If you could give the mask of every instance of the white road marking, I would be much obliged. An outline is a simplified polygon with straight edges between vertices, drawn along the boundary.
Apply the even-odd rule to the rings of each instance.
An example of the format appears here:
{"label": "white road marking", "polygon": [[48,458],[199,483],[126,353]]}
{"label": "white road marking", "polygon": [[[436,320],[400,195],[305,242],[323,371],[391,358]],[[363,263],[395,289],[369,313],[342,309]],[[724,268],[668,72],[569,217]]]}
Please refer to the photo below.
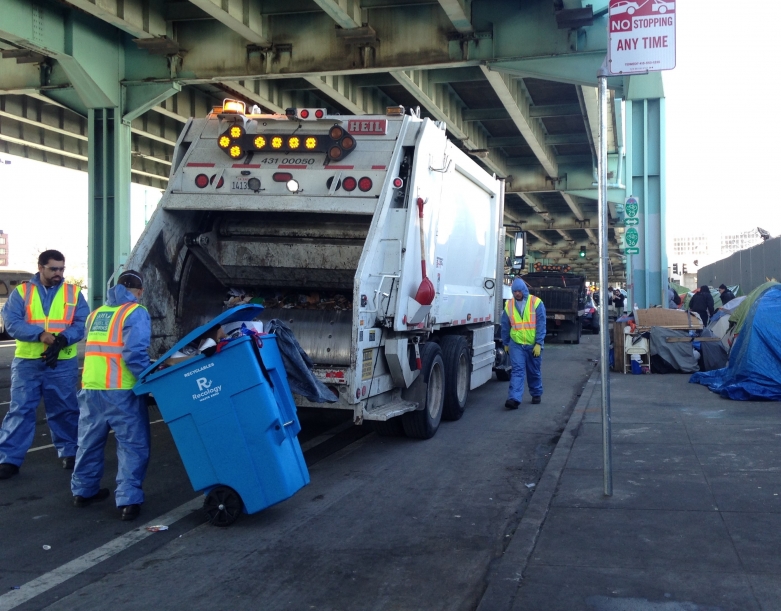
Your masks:
{"label": "white road marking", "polygon": [[[31,448],[28,451],[28,453],[37,451],[50,448],[52,448],[55,446],[52,444],[48,444],[48,445]],[[165,421],[162,419],[150,422],[150,425],[162,422],[164,422]],[[111,435],[114,431],[113,430],[109,432]]]}
{"label": "white road marking", "polygon": [[203,496],[191,500],[172,510],[160,517],[155,518],[142,526],[131,531],[45,574],[22,585],[19,590],[14,590],[0,596],[0,611],[9,611],[39,595],[80,574],[123,551],[138,542],[154,534],[147,531],[146,527],[160,524],[168,526],[185,517],[193,511],[202,507]]}
{"label": "white road marking", "polygon": [[353,426],[353,421],[347,421],[312,439],[300,445],[303,453],[314,447],[326,441],[337,434]]}
{"label": "white road marking", "polygon": [[[203,495],[183,504],[160,517],[155,518],[143,525],[53,570],[22,585],[19,590],[14,590],[0,596],[0,611],[10,611],[39,595],[90,569],[153,534],[145,529],[149,526],[162,524],[168,526],[185,517],[190,513],[201,508],[203,504]],[[335,435],[353,426],[352,421],[347,421],[312,439],[301,445],[303,452],[326,441]],[[53,444],[29,449],[28,452],[54,447]],[[160,419],[149,423],[154,424],[164,421]]]}
{"label": "white road marking", "polygon": [[10,404],[10,401],[8,401],[0,403],[0,405],[6,405]]}

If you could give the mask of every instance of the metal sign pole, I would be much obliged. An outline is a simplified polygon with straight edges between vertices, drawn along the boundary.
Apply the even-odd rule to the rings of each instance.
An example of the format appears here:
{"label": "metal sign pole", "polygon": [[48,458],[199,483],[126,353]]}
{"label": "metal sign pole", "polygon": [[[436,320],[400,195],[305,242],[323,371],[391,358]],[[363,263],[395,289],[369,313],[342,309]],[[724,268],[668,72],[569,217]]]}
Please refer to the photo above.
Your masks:
{"label": "metal sign pole", "polygon": [[[598,73],[599,130],[598,147],[598,193],[599,265],[599,275],[600,289],[603,294],[600,310],[600,327],[602,331],[600,335],[601,388],[602,394],[601,401],[602,421],[604,494],[611,497],[613,492],[612,479],[611,417],[610,410],[609,358],[610,331],[607,306],[608,298],[606,291],[608,284],[608,212],[607,189],[607,124],[608,106],[607,83],[608,70],[605,61]],[[614,359],[623,359],[624,355],[615,353]]]}

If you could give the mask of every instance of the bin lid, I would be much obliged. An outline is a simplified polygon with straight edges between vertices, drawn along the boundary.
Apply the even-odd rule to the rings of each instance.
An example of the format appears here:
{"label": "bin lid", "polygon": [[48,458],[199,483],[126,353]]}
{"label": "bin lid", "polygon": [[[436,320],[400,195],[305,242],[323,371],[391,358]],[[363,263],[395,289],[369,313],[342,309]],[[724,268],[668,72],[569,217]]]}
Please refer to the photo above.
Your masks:
{"label": "bin lid", "polygon": [[155,362],[142,372],[138,378],[139,382],[143,380],[159,366],[163,362],[172,356],[177,352],[217,325],[221,325],[234,322],[242,322],[251,321],[260,315],[264,308],[264,306],[257,304],[243,304],[225,311],[206,324],[198,327],[186,335]]}

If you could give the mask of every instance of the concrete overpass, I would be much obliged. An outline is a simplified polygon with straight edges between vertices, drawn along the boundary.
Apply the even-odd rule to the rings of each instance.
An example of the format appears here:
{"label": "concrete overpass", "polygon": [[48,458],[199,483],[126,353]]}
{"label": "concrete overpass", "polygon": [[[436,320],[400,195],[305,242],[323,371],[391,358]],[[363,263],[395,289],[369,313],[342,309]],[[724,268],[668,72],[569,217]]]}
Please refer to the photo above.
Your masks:
{"label": "concrete overpass", "polygon": [[[89,172],[90,287],[100,287],[129,253],[129,186],[131,181],[165,189],[178,133],[189,116],[203,116],[225,97],[237,97],[268,111],[282,112],[290,106],[317,106],[345,114],[383,113],[387,105],[420,106],[422,114],[445,122],[450,137],[489,171],[507,179],[506,222],[528,229],[534,259],[552,263],[566,263],[596,279],[597,253],[596,174],[597,108],[596,75],[607,49],[606,0],[586,6],[579,0],[233,0],[0,0],[0,151]],[[633,301],[641,305],[661,303],[667,265],[664,249],[665,163],[665,103],[660,74],[610,78],[609,173],[611,280],[621,281],[629,264],[622,252],[622,222],[616,208],[629,193],[639,196],[643,218],[639,255],[632,258]],[[103,297],[93,290],[93,307]],[[583,246],[588,256],[577,256]]]}

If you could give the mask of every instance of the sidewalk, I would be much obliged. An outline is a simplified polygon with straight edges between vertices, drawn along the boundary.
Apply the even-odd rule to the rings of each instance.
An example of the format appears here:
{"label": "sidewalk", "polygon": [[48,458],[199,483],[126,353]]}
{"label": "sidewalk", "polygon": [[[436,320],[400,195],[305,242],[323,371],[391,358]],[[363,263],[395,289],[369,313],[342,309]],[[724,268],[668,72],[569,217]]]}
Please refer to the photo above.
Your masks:
{"label": "sidewalk", "polygon": [[689,375],[626,375],[611,373],[613,464],[613,497],[603,496],[601,397],[598,371],[592,375],[511,542],[492,574],[478,611],[728,611],[781,610],[781,403],[727,401],[698,385],[688,384]]}

